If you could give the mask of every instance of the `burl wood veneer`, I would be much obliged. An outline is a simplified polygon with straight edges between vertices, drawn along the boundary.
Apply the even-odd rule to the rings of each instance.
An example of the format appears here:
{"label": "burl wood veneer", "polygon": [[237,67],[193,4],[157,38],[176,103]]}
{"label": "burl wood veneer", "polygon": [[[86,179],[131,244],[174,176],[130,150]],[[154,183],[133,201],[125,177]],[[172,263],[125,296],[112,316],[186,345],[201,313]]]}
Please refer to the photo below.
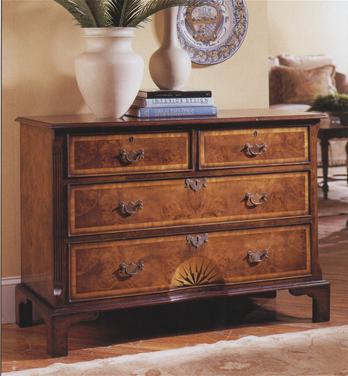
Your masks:
{"label": "burl wood veneer", "polygon": [[[95,136],[71,136],[69,139],[69,172],[70,176],[86,176],[116,174],[123,174],[139,172],[147,172],[184,170],[188,170],[191,165],[189,150],[189,132],[175,133],[141,134],[133,135],[127,134]],[[136,164],[132,163],[132,159],[136,159]]]}
{"label": "burl wood veneer", "polygon": [[[305,128],[289,128],[261,129],[255,130],[251,129],[245,130],[207,131],[202,131],[200,135],[200,153],[201,167],[206,168],[272,164],[282,164],[296,162],[303,162],[308,161],[309,156],[308,151],[308,134]],[[245,153],[240,153],[242,149]]]}
{"label": "burl wood veneer", "polygon": [[[208,178],[200,179],[201,185],[200,189],[190,186],[191,179],[166,180],[156,181],[125,183],[71,186],[69,192],[69,221],[71,234],[90,234],[131,229],[232,221],[297,216],[309,214],[308,172],[300,172],[299,173],[265,174],[254,176],[233,176]],[[134,203],[134,213],[124,213],[122,203],[126,204]]]}
{"label": "burl wood veneer", "polygon": [[21,136],[22,283],[16,289],[17,321],[20,326],[31,325],[33,304],[48,326],[47,348],[50,355],[57,356],[67,354],[68,328],[79,321],[94,319],[102,311],[199,299],[270,292],[288,288],[293,295],[308,294],[313,300],[313,321],[329,320],[329,283],[323,280],[318,262],[317,235],[316,135],[321,114],[309,113],[288,114],[274,111],[223,111],[217,118],[177,119],[145,121],[131,119],[98,121],[91,116],[32,117],[20,118]]}
{"label": "burl wood veneer", "polygon": [[[195,287],[205,284],[228,284],[265,279],[277,279],[302,275],[310,275],[310,235],[309,226],[276,227],[271,229],[238,230],[223,232],[215,232],[195,235],[200,239],[204,239],[198,244],[191,242],[190,236],[180,235],[155,238],[118,241],[103,243],[94,243],[72,244],[70,251],[70,279],[71,296],[72,300],[100,297],[140,294],[179,288],[186,286]],[[120,268],[122,262],[139,266],[137,278],[125,278]],[[264,252],[265,262],[253,263],[250,259],[250,253],[257,250]]]}

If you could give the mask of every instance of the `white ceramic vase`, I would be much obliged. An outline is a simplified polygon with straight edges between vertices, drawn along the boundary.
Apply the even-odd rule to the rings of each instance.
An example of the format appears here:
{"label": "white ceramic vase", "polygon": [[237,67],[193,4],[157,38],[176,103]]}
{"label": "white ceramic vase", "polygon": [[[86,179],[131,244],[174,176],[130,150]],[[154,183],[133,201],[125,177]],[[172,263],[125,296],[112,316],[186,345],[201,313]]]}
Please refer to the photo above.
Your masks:
{"label": "white ceramic vase", "polygon": [[86,43],[86,50],[75,60],[75,69],[78,86],[85,101],[88,106],[97,118],[119,118],[125,114],[133,102],[140,88],[142,82],[144,70],[144,63],[143,58],[134,52],[132,48],[132,40],[135,36],[135,32],[134,28],[120,27],[122,28],[113,27],[109,28],[84,28]]}
{"label": "white ceramic vase", "polygon": [[156,85],[163,90],[178,90],[182,89],[189,78],[191,71],[191,61],[189,56],[185,50],[181,46],[178,39],[177,30],[177,19],[178,7],[173,7],[164,10],[164,34],[161,47],[151,56],[149,68],[151,76]]}

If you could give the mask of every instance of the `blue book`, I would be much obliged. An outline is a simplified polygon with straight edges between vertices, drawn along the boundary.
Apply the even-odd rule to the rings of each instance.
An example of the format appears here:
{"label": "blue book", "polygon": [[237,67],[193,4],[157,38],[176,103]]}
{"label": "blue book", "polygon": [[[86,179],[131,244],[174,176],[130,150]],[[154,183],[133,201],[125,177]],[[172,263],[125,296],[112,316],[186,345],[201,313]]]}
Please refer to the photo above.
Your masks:
{"label": "blue book", "polygon": [[142,118],[142,119],[157,118],[184,117],[207,116],[217,116],[217,110],[215,106],[196,106],[188,107],[182,106],[184,107],[163,107],[141,108],[132,108],[128,111],[126,115],[133,117]]}

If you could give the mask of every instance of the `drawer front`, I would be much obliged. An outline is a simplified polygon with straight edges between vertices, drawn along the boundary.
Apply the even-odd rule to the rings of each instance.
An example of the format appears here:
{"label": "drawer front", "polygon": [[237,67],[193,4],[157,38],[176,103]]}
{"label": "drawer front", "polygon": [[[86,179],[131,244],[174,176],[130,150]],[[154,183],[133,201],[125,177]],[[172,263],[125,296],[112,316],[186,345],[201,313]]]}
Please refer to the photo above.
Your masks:
{"label": "drawer front", "polygon": [[186,170],[191,167],[189,142],[190,138],[189,133],[185,132],[181,133],[172,133],[121,135],[91,136],[70,136],[69,141],[69,176],[91,176],[117,174],[149,172],[160,172]]}
{"label": "drawer front", "polygon": [[213,284],[229,284],[309,275],[311,271],[310,252],[310,232],[309,225],[265,229],[248,230],[187,235],[137,240],[118,241],[103,243],[73,244],[70,248],[70,298],[75,300],[156,292],[185,287],[192,287]]}
{"label": "drawer front", "polygon": [[309,160],[308,139],[308,132],[306,127],[300,127],[292,128],[235,130],[219,131],[204,131],[200,132],[200,166],[202,169],[209,168],[223,168],[253,165],[266,165],[286,163],[305,162]]}
{"label": "drawer front", "polygon": [[305,171],[298,173],[268,174],[261,175],[199,179],[183,179],[166,181],[105,184],[95,185],[74,185],[69,188],[69,230],[71,235],[90,234],[146,228],[232,221],[273,218],[304,215],[309,214],[308,193],[308,175]]}

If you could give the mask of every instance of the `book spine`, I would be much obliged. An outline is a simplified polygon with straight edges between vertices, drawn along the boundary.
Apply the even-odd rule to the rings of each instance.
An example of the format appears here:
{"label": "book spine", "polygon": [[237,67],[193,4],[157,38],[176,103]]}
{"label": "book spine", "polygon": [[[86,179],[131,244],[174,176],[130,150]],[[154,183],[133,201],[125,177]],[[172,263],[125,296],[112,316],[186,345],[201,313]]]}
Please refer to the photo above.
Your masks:
{"label": "book spine", "polygon": [[216,107],[210,106],[206,106],[202,107],[199,106],[195,107],[179,107],[167,108],[141,108],[135,111],[135,116],[142,118],[155,118],[168,117],[205,116],[213,116],[217,114]]}
{"label": "book spine", "polygon": [[147,99],[139,98],[134,101],[133,106],[138,108],[167,107],[169,106],[174,107],[181,107],[204,106],[214,106],[213,98],[208,98],[196,97],[194,98],[161,98]]}
{"label": "book spine", "polygon": [[163,91],[145,92],[141,92],[141,90],[138,94],[139,97],[151,99],[160,98],[160,99],[167,98],[197,98],[199,97],[208,98],[212,97],[212,92],[210,91],[182,91],[184,92],[178,91]]}

